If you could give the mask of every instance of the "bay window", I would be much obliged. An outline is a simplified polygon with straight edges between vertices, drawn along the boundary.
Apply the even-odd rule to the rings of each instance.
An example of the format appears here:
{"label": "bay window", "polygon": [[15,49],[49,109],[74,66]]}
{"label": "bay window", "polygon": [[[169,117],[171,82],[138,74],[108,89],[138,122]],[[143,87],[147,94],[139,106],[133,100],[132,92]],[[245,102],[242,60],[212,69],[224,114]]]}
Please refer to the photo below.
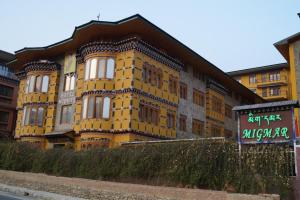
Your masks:
{"label": "bay window", "polygon": [[26,106],[24,107],[22,123],[24,125],[36,125],[42,127],[44,122],[44,109],[45,111],[44,107],[34,106]]}
{"label": "bay window", "polygon": [[83,98],[82,113],[82,117],[83,119],[100,118],[105,119],[109,119],[110,115],[111,105],[111,99],[110,97],[94,96],[84,96]]}
{"label": "bay window", "polygon": [[113,79],[114,77],[115,64],[115,60],[114,58],[98,57],[96,58],[89,59],[86,61],[85,68],[85,80],[95,79],[96,78],[100,79],[104,78],[109,79]]}
{"label": "bay window", "polygon": [[49,78],[49,76],[47,75],[37,75],[39,76],[32,75],[27,78],[25,89],[25,93],[39,92],[43,92],[44,93],[48,92]]}

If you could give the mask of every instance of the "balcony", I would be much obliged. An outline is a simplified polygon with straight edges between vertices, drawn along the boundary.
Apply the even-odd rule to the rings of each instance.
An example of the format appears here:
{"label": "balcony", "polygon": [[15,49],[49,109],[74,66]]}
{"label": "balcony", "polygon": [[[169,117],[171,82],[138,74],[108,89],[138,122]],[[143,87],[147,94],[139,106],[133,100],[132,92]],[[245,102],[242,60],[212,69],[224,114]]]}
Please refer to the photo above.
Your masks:
{"label": "balcony", "polygon": [[275,86],[286,85],[288,84],[288,81],[287,76],[282,76],[278,79],[275,79],[271,80],[268,78],[264,80],[260,79],[258,79],[256,83],[257,83],[257,87],[260,88],[271,86]]}
{"label": "balcony", "polygon": [[268,92],[264,92],[264,93],[261,91],[257,92],[257,94],[267,100],[273,101],[284,100],[288,100],[289,98],[289,91],[286,89],[282,90],[279,90],[278,93],[275,93],[271,94],[269,89]]}
{"label": "balcony", "polygon": [[7,69],[6,67],[0,65],[0,76],[15,80],[18,80],[15,74]]}

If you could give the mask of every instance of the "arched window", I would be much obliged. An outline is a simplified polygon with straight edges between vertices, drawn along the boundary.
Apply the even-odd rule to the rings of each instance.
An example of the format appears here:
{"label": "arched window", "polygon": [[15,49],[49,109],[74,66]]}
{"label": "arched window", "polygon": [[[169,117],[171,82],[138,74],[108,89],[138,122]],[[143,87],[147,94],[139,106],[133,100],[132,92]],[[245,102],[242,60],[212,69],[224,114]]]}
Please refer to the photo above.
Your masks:
{"label": "arched window", "polygon": [[94,58],[86,60],[85,69],[85,80],[93,79],[97,78],[101,79],[103,78],[112,79],[114,76],[115,65],[115,61],[114,58],[110,58],[100,57],[98,58]]}
{"label": "arched window", "polygon": [[103,101],[103,115],[102,117],[106,119],[110,118],[109,117],[110,111],[110,99],[109,97],[105,97]]}
{"label": "arched window", "polygon": [[44,77],[43,75],[42,87],[41,92],[48,92],[49,78],[49,76],[45,75]]}
{"label": "arched window", "polygon": [[106,78],[112,79],[114,76],[114,71],[115,63],[114,59],[110,58],[107,60]]}
{"label": "arched window", "polygon": [[105,64],[106,60],[104,58],[100,58],[102,59],[99,59],[98,68],[98,78],[104,78],[105,76]]}

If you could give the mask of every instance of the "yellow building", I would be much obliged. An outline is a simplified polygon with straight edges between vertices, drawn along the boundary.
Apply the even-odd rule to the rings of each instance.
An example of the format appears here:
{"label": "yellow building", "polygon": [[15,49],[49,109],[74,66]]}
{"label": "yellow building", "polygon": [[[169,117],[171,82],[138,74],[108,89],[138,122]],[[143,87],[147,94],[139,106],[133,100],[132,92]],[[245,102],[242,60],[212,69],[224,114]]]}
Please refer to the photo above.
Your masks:
{"label": "yellow building", "polygon": [[79,150],[94,147],[117,147],[123,142],[147,140],[219,136],[234,137],[237,127],[235,118],[231,108],[236,105],[261,102],[263,100],[219,69],[165,32],[138,14],[116,22],[92,21],[77,27],[70,38],[45,47],[33,48],[25,48],[16,52],[16,59],[8,64],[15,69],[20,80],[19,94],[17,107],[18,113],[15,139],[21,141],[30,142],[45,148],[52,148],[65,146]]}
{"label": "yellow building", "polygon": [[268,101],[276,101],[287,100],[292,99],[290,90],[291,86],[290,72],[289,67],[287,63],[278,64],[247,69],[229,72],[228,74],[237,80],[237,81],[245,86],[255,93],[262,97]]}

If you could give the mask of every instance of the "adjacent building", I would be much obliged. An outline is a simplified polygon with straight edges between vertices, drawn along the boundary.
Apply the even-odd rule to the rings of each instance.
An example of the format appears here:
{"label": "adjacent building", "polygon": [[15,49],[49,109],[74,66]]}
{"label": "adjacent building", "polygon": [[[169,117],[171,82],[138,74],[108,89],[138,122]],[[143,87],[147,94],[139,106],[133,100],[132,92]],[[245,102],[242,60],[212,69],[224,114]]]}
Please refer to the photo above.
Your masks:
{"label": "adjacent building", "polygon": [[14,134],[16,118],[16,108],[17,100],[18,84],[19,82],[17,78],[14,74],[12,69],[7,66],[6,63],[14,59],[14,55],[10,53],[0,50],[0,139],[12,139]]}
{"label": "adjacent building", "polygon": [[292,82],[290,76],[290,71],[288,63],[281,63],[277,64],[247,69],[229,72],[228,74],[255,93],[263,98],[268,101],[279,101],[292,99],[291,88]]}
{"label": "adjacent building", "polygon": [[263,99],[177,40],[141,16],[136,15],[116,22],[92,21],[77,27],[70,38],[45,47],[25,48],[16,52],[16,59],[8,64],[15,70],[20,82],[17,106],[18,113],[15,139],[21,141],[30,142],[45,148],[52,148],[66,146],[72,147],[78,150],[94,147],[115,147],[124,142],[147,140],[205,137],[235,137],[237,128],[235,113],[231,112],[233,107],[237,105],[263,102]]}

